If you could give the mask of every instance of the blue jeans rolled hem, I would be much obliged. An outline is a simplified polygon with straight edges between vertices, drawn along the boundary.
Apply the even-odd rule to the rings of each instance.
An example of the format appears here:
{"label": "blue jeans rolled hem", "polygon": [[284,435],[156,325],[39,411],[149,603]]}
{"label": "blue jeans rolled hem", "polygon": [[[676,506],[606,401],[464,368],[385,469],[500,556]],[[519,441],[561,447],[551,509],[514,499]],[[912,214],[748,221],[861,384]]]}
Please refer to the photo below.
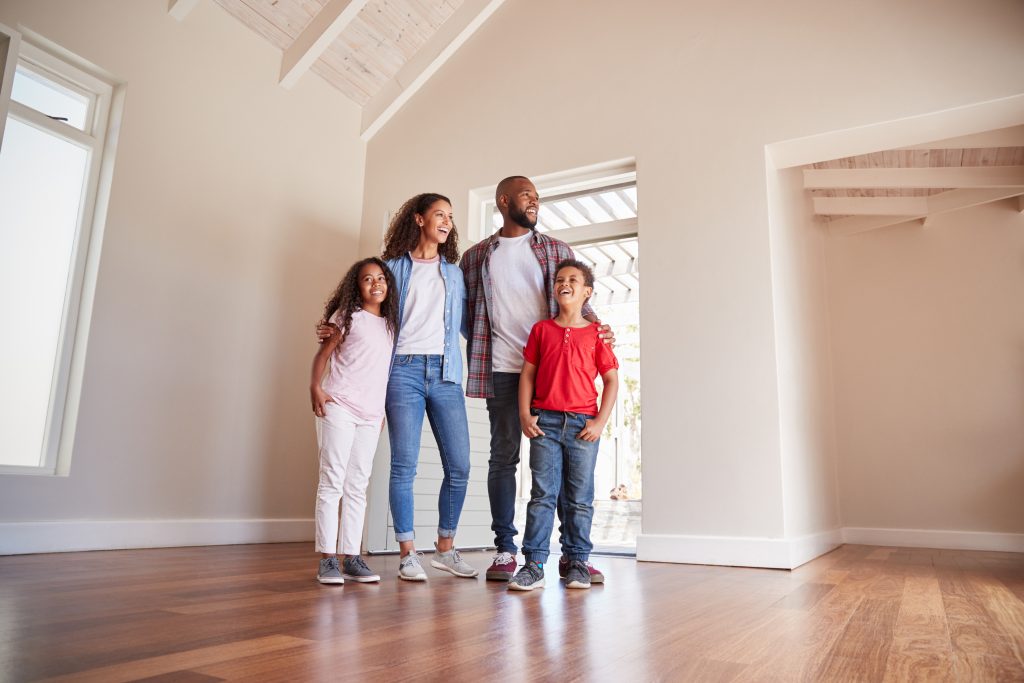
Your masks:
{"label": "blue jeans rolled hem", "polygon": [[395,535],[396,541],[400,542],[411,541],[415,540],[415,532],[396,532]]}
{"label": "blue jeans rolled hem", "polygon": [[437,532],[439,538],[454,538],[456,534],[456,529],[445,529],[438,526]]}

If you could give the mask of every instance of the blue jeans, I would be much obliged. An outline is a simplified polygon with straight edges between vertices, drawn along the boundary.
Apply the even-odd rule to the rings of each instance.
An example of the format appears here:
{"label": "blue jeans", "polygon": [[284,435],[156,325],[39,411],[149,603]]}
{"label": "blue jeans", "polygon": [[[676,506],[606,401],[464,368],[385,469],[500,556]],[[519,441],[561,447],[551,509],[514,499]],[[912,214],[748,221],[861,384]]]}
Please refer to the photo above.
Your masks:
{"label": "blue jeans", "polygon": [[[518,550],[515,540],[517,532],[514,523],[517,487],[517,467],[520,461],[522,429],[519,417],[518,394],[520,373],[492,372],[492,380],[494,397],[486,399],[490,429],[490,453],[487,484],[492,523],[491,528],[495,535],[495,546],[499,552],[509,552],[515,556]],[[558,505],[559,533],[563,553],[567,552],[564,543],[562,519],[564,502],[560,495]]]}
{"label": "blue jeans", "polygon": [[460,384],[441,380],[442,357],[438,355],[395,355],[387,389],[386,412],[391,450],[389,495],[396,540],[400,542],[414,540],[414,503],[413,488],[419,455],[423,417],[427,416],[439,450],[444,474],[438,500],[438,537],[454,537],[465,499],[470,469],[470,444],[464,394]]}
{"label": "blue jeans", "polygon": [[593,547],[590,536],[593,515],[594,475],[600,440],[589,442],[576,438],[590,416],[576,413],[540,410],[538,414],[538,427],[545,433],[531,439],[530,464],[533,481],[522,550],[528,561],[546,562],[549,554],[549,545],[556,509],[561,508],[563,515],[562,549],[565,559],[587,561]]}

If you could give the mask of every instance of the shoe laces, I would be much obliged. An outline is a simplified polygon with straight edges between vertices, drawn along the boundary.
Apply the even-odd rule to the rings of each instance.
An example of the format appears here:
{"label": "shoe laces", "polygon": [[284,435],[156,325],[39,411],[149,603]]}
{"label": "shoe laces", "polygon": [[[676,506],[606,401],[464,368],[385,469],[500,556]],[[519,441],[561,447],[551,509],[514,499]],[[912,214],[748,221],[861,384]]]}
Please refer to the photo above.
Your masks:
{"label": "shoe laces", "polygon": [[405,565],[411,563],[421,564],[419,559],[422,555],[422,553],[418,551],[413,551],[400,561],[400,565]]}
{"label": "shoe laces", "polygon": [[453,559],[453,563],[457,565],[462,563],[462,559],[460,553],[454,548],[450,551]]}
{"label": "shoe laces", "polygon": [[507,564],[514,561],[514,557],[511,553],[507,552],[500,552],[494,557],[493,562],[495,564]]}
{"label": "shoe laces", "polygon": [[360,556],[354,556],[349,558],[349,563],[359,569],[369,572],[369,568],[368,567]]}
{"label": "shoe laces", "polygon": [[334,570],[340,570],[339,562],[337,557],[330,557],[326,558],[327,564],[327,571]]}

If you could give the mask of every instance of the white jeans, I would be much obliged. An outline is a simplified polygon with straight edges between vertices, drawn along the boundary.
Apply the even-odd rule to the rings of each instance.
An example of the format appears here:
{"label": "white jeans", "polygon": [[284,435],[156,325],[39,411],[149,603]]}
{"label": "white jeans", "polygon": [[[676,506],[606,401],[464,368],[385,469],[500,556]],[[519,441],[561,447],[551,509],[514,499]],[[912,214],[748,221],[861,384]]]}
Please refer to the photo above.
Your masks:
{"label": "white jeans", "polygon": [[[366,508],[366,494],[381,426],[379,421],[369,422],[358,418],[337,404],[329,401],[325,407],[325,418],[316,417],[316,426],[320,465],[315,514],[317,553],[359,555]],[[341,518],[339,534],[339,510]]]}

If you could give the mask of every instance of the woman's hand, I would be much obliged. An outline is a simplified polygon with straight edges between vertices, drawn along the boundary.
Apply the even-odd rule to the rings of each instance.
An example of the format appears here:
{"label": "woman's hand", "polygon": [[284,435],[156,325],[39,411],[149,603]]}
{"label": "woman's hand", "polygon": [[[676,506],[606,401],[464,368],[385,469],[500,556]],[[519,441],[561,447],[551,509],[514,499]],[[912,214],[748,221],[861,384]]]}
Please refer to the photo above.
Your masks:
{"label": "woman's hand", "polygon": [[604,423],[599,422],[596,418],[586,420],[584,427],[578,435],[577,438],[589,442],[593,442],[599,439],[604,428]]}
{"label": "woman's hand", "polygon": [[341,336],[341,331],[339,327],[333,323],[326,322],[321,320],[316,329],[316,334],[318,338],[318,343],[334,342]]}
{"label": "woman's hand", "polygon": [[520,416],[523,434],[528,438],[532,439],[532,438],[543,435],[543,431],[538,426],[538,416],[530,414]]}
{"label": "woman's hand", "polygon": [[310,389],[312,407],[314,414],[318,417],[324,417],[326,410],[326,404],[335,402],[333,398],[328,394],[318,385],[313,385]]}

